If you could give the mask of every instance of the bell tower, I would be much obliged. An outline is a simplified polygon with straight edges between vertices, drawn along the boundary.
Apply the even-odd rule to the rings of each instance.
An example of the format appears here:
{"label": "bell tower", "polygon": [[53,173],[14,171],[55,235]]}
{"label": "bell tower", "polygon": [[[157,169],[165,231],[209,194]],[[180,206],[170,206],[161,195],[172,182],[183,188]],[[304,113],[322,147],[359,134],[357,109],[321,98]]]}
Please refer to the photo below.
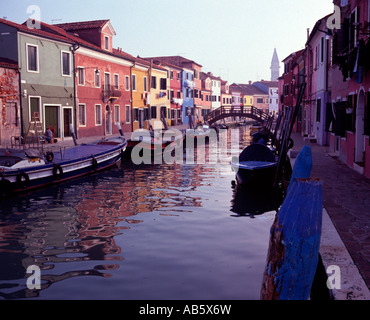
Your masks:
{"label": "bell tower", "polygon": [[275,47],[271,64],[271,81],[277,81],[280,75],[280,62],[277,53],[276,49]]}

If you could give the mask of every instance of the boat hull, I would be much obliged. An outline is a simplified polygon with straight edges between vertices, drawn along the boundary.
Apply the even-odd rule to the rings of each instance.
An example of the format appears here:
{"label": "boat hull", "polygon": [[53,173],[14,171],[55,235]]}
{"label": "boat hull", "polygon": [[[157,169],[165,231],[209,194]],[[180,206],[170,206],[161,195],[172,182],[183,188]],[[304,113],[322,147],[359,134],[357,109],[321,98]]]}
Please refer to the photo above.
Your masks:
{"label": "boat hull", "polygon": [[273,162],[251,161],[246,162],[232,162],[231,165],[236,174],[236,177],[238,184],[247,184],[251,186],[262,187],[272,187],[276,173],[277,163]]}
{"label": "boat hull", "polygon": [[22,192],[65,181],[73,179],[100,171],[104,170],[116,164],[123,158],[123,154],[126,148],[126,143],[116,144],[110,144],[108,143],[98,148],[100,152],[89,154],[89,147],[93,148],[97,145],[85,145],[71,148],[71,152],[75,151],[81,156],[73,159],[64,157],[56,154],[53,163],[44,164],[31,167],[12,169],[13,168],[6,169],[2,168],[0,178],[0,195],[4,195]]}

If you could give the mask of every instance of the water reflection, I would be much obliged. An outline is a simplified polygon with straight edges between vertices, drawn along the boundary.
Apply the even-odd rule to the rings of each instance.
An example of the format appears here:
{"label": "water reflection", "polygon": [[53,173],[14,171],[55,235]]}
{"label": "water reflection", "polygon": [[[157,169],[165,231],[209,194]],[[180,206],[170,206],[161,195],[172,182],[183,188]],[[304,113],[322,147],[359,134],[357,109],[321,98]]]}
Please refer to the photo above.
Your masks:
{"label": "water reflection", "polygon": [[[206,158],[205,164],[181,165],[145,165],[135,166],[129,161],[124,161],[123,166],[98,174],[0,201],[0,297],[7,299],[38,298],[49,298],[44,293],[55,284],[69,283],[65,280],[74,278],[77,283],[87,277],[108,279],[122,269],[127,258],[127,250],[132,251],[122,239],[122,235],[132,235],[132,230],[137,230],[138,238],[143,236],[140,226],[147,224],[146,232],[150,232],[149,217],[155,215],[165,218],[169,228],[177,228],[176,221],[185,216],[192,215],[196,212],[207,212],[206,205],[215,204],[211,217],[220,209],[221,217],[225,217],[223,205],[217,207],[217,203],[225,202],[228,208],[229,196],[222,199],[222,195],[227,194],[232,176],[230,166],[222,164],[209,165]],[[26,271],[32,264],[40,267],[42,274],[42,290],[28,290],[26,284],[27,276]],[[238,196],[235,189],[235,200],[232,205],[233,211],[240,213],[238,207],[246,204],[237,204],[244,196]],[[233,148],[230,143],[233,134],[230,130],[225,133],[228,149]],[[224,153],[219,156],[226,162],[231,159],[231,154]],[[241,138],[250,139],[250,135],[242,130]],[[59,294],[67,299],[69,293],[67,289]],[[240,150],[250,141],[241,141]],[[202,241],[209,239],[209,234],[205,232]],[[212,225],[207,219],[206,231]],[[168,244],[174,241],[171,234],[168,239]],[[189,237],[195,226],[190,226]],[[145,265],[146,260],[137,262]],[[231,254],[237,254],[234,249]]]}
{"label": "water reflection", "polygon": [[257,215],[260,215],[272,211],[277,211],[281,205],[283,200],[283,196],[280,190],[271,189],[261,190],[261,188],[256,189],[252,186],[245,185],[241,185],[233,183],[232,187],[233,191],[233,198],[231,202],[231,212],[238,214],[235,216],[248,216],[252,218]]}

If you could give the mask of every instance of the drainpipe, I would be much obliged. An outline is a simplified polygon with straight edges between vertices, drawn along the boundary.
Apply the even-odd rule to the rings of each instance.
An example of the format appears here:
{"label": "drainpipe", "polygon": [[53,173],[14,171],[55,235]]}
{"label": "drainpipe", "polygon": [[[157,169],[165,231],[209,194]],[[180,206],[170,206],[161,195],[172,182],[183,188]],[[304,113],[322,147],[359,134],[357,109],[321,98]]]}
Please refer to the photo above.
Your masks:
{"label": "drainpipe", "polygon": [[75,58],[75,53],[80,47],[80,45],[76,43],[71,47],[71,48],[73,59],[73,76],[74,94],[74,110],[75,128],[75,133],[76,139],[78,139],[79,131],[78,133],[77,126],[77,120],[78,122],[77,113],[77,90],[76,79]]}
{"label": "drainpipe", "polygon": [[19,99],[20,117],[21,135],[21,136],[25,138],[24,135],[25,131],[24,133],[23,114],[23,106],[22,99],[23,93],[22,95],[21,78],[21,73],[18,67],[17,74],[18,72],[18,76],[19,94]]}

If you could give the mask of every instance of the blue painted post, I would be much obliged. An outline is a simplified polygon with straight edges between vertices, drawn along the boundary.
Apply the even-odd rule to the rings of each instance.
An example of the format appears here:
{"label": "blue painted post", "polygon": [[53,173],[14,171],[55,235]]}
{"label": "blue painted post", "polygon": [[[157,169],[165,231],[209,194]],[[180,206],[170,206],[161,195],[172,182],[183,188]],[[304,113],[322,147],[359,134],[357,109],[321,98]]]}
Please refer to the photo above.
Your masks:
{"label": "blue painted post", "polygon": [[306,300],[309,298],[312,285],[316,271],[319,257],[319,251],[322,223],[323,197],[323,183],[317,180],[308,180],[294,179],[292,187],[276,217],[275,221],[271,229],[271,235],[266,267],[264,274],[261,292],[261,300]]}
{"label": "blue painted post", "polygon": [[289,192],[294,181],[294,180],[299,178],[302,179],[309,179],[311,175],[312,167],[313,163],[312,158],[312,150],[310,146],[304,146],[299,154],[296,159],[293,170],[289,186],[287,192],[288,194]]}

